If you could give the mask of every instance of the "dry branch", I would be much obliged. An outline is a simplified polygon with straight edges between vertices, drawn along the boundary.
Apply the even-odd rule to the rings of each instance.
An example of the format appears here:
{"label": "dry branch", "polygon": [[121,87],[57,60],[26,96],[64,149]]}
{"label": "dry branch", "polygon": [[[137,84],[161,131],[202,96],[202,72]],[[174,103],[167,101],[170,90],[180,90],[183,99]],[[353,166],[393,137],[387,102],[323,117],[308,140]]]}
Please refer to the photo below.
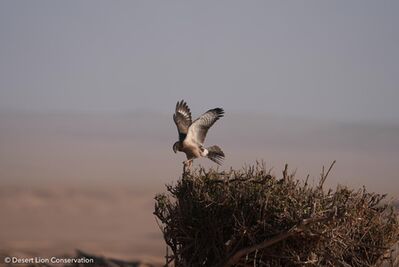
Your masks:
{"label": "dry branch", "polygon": [[330,216],[331,217],[313,218],[305,219],[300,223],[292,228],[269,239],[262,242],[262,243],[251,246],[240,250],[236,252],[233,256],[229,258],[224,267],[228,267],[233,266],[239,262],[241,258],[258,250],[261,250],[273,245],[290,237],[307,229],[311,224],[328,220],[334,218]]}

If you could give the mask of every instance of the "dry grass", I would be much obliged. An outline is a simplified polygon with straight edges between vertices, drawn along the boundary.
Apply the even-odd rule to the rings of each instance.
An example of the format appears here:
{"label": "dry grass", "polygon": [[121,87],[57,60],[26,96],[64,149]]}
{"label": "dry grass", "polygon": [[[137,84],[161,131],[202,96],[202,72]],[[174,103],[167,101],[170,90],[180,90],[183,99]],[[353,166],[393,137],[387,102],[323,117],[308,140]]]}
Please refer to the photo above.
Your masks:
{"label": "dry grass", "polygon": [[168,185],[166,193],[157,195],[154,213],[158,219],[167,245],[171,252],[166,257],[166,266],[244,266],[380,266],[384,256],[399,238],[399,222],[393,207],[383,203],[384,195],[366,192],[366,189],[353,190],[340,185],[334,190],[324,190],[323,185],[332,166],[325,172],[323,168],[319,184],[312,186],[306,181],[301,181],[288,174],[287,165],[281,179],[271,175],[261,164],[237,171],[221,172],[201,168],[189,173],[184,173],[176,185]]}

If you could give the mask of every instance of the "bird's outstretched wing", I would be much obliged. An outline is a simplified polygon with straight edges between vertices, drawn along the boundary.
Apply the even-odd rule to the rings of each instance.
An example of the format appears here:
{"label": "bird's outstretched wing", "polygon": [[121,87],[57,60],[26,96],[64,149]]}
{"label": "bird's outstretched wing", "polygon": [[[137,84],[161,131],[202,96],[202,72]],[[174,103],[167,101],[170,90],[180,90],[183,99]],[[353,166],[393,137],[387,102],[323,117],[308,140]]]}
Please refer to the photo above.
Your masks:
{"label": "bird's outstretched wing", "polygon": [[182,100],[176,104],[175,114],[173,114],[173,118],[178,130],[179,136],[179,140],[182,141],[186,138],[188,131],[189,128],[192,123],[192,118],[190,110],[188,106],[184,101],[185,100]]}
{"label": "bird's outstretched wing", "polygon": [[212,125],[220,118],[224,116],[224,110],[221,108],[216,108],[207,111],[192,123],[188,130],[187,138],[188,138],[199,144],[203,145],[207,132]]}

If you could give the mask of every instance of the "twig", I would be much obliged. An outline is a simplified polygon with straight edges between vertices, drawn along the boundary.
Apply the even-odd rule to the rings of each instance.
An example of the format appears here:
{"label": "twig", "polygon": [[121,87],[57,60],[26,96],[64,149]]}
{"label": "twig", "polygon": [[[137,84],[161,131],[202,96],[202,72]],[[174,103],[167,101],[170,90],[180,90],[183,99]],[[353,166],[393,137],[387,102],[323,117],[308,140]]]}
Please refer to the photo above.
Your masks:
{"label": "twig", "polygon": [[283,179],[286,180],[287,179],[288,165],[289,164],[285,164],[285,167],[283,171]]}
{"label": "twig", "polygon": [[336,162],[336,160],[334,160],[330,166],[327,172],[328,173],[324,173],[324,167],[323,165],[321,177],[319,184],[319,188],[322,188],[324,183],[326,180],[332,168]]}

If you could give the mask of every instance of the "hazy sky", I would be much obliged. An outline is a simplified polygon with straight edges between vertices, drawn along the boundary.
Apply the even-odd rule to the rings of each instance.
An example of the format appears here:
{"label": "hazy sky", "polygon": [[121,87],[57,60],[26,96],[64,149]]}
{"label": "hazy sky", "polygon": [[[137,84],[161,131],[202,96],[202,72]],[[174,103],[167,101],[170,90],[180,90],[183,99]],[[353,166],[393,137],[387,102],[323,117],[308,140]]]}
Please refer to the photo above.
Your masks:
{"label": "hazy sky", "polygon": [[177,99],[185,98],[196,111],[221,105],[230,112],[245,111],[281,115],[323,118],[343,120],[399,121],[399,50],[399,1],[146,1],[28,1],[2,0],[0,6],[0,110],[18,110],[117,111],[154,110],[165,113],[171,112]]}

